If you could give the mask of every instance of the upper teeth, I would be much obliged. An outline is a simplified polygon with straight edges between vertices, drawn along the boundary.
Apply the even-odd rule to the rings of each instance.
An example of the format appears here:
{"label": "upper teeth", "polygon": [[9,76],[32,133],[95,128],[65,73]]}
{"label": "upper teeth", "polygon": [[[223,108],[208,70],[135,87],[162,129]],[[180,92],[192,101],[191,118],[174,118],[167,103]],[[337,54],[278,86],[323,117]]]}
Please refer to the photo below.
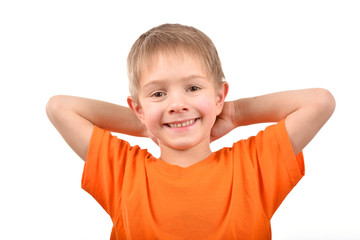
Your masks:
{"label": "upper teeth", "polygon": [[193,119],[194,120],[189,120],[185,122],[181,123],[171,123],[167,124],[170,126],[168,127],[174,128],[178,128],[187,126],[193,124],[195,120]]}

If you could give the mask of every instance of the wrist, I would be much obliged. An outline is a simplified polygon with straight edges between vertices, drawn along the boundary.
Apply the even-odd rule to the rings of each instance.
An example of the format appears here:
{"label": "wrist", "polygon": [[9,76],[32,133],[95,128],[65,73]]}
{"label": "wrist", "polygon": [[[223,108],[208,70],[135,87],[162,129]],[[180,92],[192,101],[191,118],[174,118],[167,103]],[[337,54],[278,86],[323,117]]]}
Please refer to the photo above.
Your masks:
{"label": "wrist", "polygon": [[243,99],[239,99],[237,100],[229,102],[231,103],[231,122],[233,123],[234,127],[235,128],[244,125],[246,125],[244,121],[244,108]]}

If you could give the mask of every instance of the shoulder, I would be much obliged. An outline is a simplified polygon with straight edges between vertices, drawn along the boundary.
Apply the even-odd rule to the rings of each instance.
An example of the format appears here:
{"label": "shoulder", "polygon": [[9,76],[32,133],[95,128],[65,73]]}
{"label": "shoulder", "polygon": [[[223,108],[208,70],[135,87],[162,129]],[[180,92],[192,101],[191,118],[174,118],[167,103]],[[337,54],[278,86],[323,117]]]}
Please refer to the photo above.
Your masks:
{"label": "shoulder", "polygon": [[[251,136],[245,139],[238,140],[238,141],[233,143],[232,147],[229,149],[240,148],[246,148],[248,149],[255,148],[257,144],[264,143],[274,143],[277,141],[283,141],[289,138],[286,131],[285,122],[284,120],[283,120],[279,122],[265,127],[265,129],[261,130],[254,135]],[[226,149],[228,148],[224,148],[224,150]]]}
{"label": "shoulder", "polygon": [[293,151],[290,139],[287,132],[285,124],[285,119],[279,122],[266,127],[265,129],[260,131],[254,136],[239,141],[233,144],[232,150],[236,156],[246,157],[252,161],[262,161],[269,162],[273,160],[280,161],[284,161],[281,159],[295,159],[296,157]]}
{"label": "shoulder", "polygon": [[93,132],[91,137],[87,159],[94,157],[99,158],[121,159],[134,157],[138,155],[145,155],[149,154],[147,149],[143,149],[138,145],[132,145],[127,141],[120,138],[109,131],[101,128],[97,126],[94,126]]}

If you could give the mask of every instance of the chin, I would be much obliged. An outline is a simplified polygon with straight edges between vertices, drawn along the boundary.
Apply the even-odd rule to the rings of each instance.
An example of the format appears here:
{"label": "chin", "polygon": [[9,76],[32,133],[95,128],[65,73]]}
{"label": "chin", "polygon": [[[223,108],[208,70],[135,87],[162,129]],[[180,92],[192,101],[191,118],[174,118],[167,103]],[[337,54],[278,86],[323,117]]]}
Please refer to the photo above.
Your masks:
{"label": "chin", "polygon": [[[185,150],[191,149],[197,146],[203,145],[204,142],[198,139],[190,138],[192,139],[180,139],[169,141],[163,142],[162,146],[163,145],[164,145],[169,148],[176,150],[184,151]],[[209,142],[208,144],[210,144]]]}
{"label": "chin", "polygon": [[189,144],[189,142],[185,143],[178,143],[166,144],[166,146],[175,150],[181,150],[181,151],[190,149],[194,146],[193,144]]}

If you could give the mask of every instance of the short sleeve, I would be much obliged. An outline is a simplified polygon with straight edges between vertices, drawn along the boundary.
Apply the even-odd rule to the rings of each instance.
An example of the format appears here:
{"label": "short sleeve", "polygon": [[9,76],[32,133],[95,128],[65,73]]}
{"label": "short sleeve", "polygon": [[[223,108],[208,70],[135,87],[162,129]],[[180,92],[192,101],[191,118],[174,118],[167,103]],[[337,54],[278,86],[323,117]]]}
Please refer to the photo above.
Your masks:
{"label": "short sleeve", "polygon": [[126,154],[129,144],[125,141],[121,140],[114,136],[112,136],[110,132],[94,126],[92,136],[90,142],[86,161],[84,167],[82,178],[81,187],[91,195],[93,196],[109,215],[112,215],[113,207],[115,205],[120,201],[120,197],[126,161]]}
{"label": "short sleeve", "polygon": [[290,140],[285,127],[285,120],[282,121],[274,125],[268,127],[263,131],[259,132],[253,140],[257,164],[257,171],[259,179],[259,187],[261,194],[262,202],[266,213],[269,218],[271,218],[284,199],[300,180],[303,176],[305,172],[303,154],[302,152],[296,155],[294,154]]}

